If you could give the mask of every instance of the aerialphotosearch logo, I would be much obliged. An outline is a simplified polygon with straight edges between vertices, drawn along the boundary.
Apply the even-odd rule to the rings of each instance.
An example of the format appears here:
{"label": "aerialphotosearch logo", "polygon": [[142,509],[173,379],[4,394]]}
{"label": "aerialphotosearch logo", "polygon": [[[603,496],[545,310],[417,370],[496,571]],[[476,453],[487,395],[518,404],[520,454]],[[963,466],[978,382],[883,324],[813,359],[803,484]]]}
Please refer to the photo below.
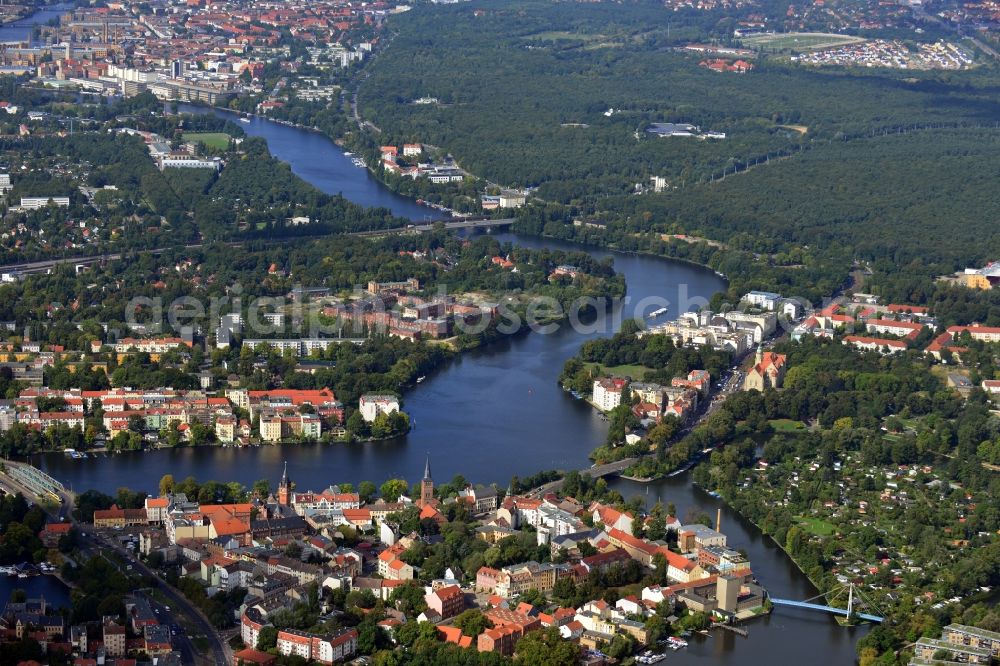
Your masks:
{"label": "aerialphotosearch logo", "polygon": [[[513,335],[525,330],[544,335],[554,334],[567,326],[580,336],[611,335],[629,318],[645,323],[653,312],[669,312],[673,320],[685,313],[706,311],[711,303],[703,296],[690,294],[687,283],[676,284],[676,301],[664,295],[652,295],[633,301],[632,297],[581,297],[565,302],[551,296],[510,292],[502,294],[493,301],[480,296],[474,300],[463,294],[451,295],[446,285],[440,285],[431,293],[422,292],[420,296],[388,290],[376,294],[356,284],[348,297],[307,297],[309,290],[298,285],[285,296],[256,296],[244,303],[244,286],[235,282],[220,294],[204,300],[187,294],[165,303],[161,297],[136,296],[128,302],[123,318],[130,330],[152,332],[173,331],[187,341],[214,338],[218,346],[235,338],[257,342],[300,339],[317,340],[332,339],[359,340],[373,336],[391,335],[415,338],[442,338],[460,335],[478,336],[493,327],[499,335]],[[775,329],[792,330],[800,312],[809,310],[809,301],[800,298],[782,299],[796,304],[775,312]],[[719,316],[735,311],[744,312],[748,309],[725,306]]]}

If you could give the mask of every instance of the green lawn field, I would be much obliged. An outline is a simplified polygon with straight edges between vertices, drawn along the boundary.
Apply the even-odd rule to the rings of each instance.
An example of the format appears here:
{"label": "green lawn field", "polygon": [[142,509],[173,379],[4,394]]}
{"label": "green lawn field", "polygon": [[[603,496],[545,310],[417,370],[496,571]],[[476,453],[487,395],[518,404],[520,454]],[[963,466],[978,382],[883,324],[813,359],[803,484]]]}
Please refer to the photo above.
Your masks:
{"label": "green lawn field", "polygon": [[769,421],[770,425],[777,431],[787,432],[804,431],[806,428],[805,424],[800,421],[798,421],[787,419],[774,419]]}
{"label": "green lawn field", "polygon": [[819,536],[829,536],[835,533],[836,527],[832,524],[826,521],[820,519],[802,516],[799,516],[795,518],[803,528],[813,534]]}
{"label": "green lawn field", "polygon": [[221,150],[228,149],[230,138],[228,134],[220,132],[204,133],[185,132],[182,136],[185,142],[201,143],[209,148]]}

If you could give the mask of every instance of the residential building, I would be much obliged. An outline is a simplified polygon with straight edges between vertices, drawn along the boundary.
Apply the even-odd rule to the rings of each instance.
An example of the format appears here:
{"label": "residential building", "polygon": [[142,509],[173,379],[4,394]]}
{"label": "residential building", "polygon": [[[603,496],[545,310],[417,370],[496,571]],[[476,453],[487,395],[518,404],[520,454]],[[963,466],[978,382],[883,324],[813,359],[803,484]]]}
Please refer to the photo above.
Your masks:
{"label": "residential building", "polygon": [[914,647],[914,654],[917,658],[935,663],[940,659],[939,654],[944,653],[948,655],[945,660],[949,663],[985,664],[991,663],[991,650],[934,638],[920,637]]}
{"label": "residential building", "polygon": [[21,197],[20,202],[21,208],[29,210],[44,208],[49,205],[53,205],[59,207],[68,207],[70,203],[69,196],[55,196],[51,197],[45,196],[39,196],[37,197]]}
{"label": "residential building", "polygon": [[466,502],[471,506],[471,510],[474,515],[480,515],[497,510],[498,498],[497,492],[493,487],[480,485],[474,486],[470,484],[465,488],[459,491],[458,496],[458,500]]}
{"label": "residential building", "polygon": [[244,644],[253,648],[256,648],[260,630],[268,624],[258,608],[250,607],[243,612],[240,619],[240,633]]}
{"label": "residential building", "polygon": [[126,653],[126,628],[113,622],[105,622],[103,626],[103,645],[107,656],[116,657],[124,657]]}
{"label": "residential building", "polygon": [[619,378],[603,378],[595,380],[593,384],[592,397],[594,404],[603,411],[609,411],[620,405],[625,391],[628,384],[627,380]]}
{"label": "residential building", "polygon": [[148,520],[146,509],[120,509],[117,504],[113,504],[110,509],[104,510],[98,510],[94,512],[93,523],[96,528],[121,528],[142,525],[146,525]]}
{"label": "residential building", "polygon": [[487,629],[477,637],[477,651],[482,652],[495,652],[504,656],[513,656],[516,644],[525,633],[523,628],[516,624],[509,624],[502,627]]}
{"label": "residential building", "polygon": [[851,346],[858,349],[870,351],[876,351],[882,354],[892,354],[905,351],[907,349],[907,345],[904,341],[851,335],[844,337],[843,344]]}
{"label": "residential building", "polygon": [[499,199],[500,208],[506,209],[509,208],[519,208],[524,206],[526,202],[526,196],[523,192],[519,192],[514,190],[502,190]]}
{"label": "residential building", "polygon": [[865,322],[867,332],[886,334],[887,333],[912,340],[918,336],[923,329],[925,325],[916,323],[882,319],[870,319]]}
{"label": "residential building", "polygon": [[1000,657],[1000,632],[991,631],[961,624],[948,624],[943,631],[942,638],[950,644],[989,650],[994,658]]}
{"label": "residential building", "polygon": [[[551,591],[557,579],[569,574],[569,567],[565,565],[530,561],[523,563],[502,568],[496,576],[493,591],[497,596],[508,599],[523,593],[531,589],[535,589],[543,593],[547,593]],[[481,582],[480,572],[483,572],[482,581],[485,589],[488,584],[491,570],[485,567],[477,573],[477,588]]]}
{"label": "residential building", "polygon": [[593,502],[588,510],[592,517],[595,526],[603,525],[605,529],[617,529],[629,534],[633,534],[633,523],[634,519],[632,515],[626,512],[621,512],[612,507],[601,504],[597,502]]}
{"label": "residential building", "polygon": [[465,609],[465,600],[464,595],[461,589],[458,585],[449,585],[436,589],[425,596],[425,602],[430,610],[434,611],[443,619],[447,619],[459,614]]}
{"label": "residential building", "polygon": [[382,413],[389,414],[400,411],[399,401],[396,396],[385,394],[380,395],[376,394],[365,394],[360,397],[359,402],[359,410],[363,418],[367,422],[373,422],[378,415]]}
{"label": "residential building", "polygon": [[750,291],[742,297],[742,302],[754,307],[769,311],[775,311],[781,299],[781,295],[776,293],[763,291]]}

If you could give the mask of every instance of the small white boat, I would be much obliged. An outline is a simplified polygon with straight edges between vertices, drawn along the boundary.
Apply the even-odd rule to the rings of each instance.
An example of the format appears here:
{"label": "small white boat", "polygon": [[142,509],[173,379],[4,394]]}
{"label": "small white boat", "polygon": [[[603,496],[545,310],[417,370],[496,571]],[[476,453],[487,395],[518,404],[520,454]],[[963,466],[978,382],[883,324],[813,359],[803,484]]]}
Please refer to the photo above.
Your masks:
{"label": "small white boat", "polygon": [[654,319],[664,314],[668,311],[668,308],[664,307],[651,312],[648,316],[649,319]]}
{"label": "small white boat", "polygon": [[417,382],[418,384],[426,379],[427,379],[426,375],[422,375],[418,377],[417,378]]}
{"label": "small white boat", "polygon": [[251,122],[249,118],[245,117],[240,117],[239,121],[243,123],[249,124]]}

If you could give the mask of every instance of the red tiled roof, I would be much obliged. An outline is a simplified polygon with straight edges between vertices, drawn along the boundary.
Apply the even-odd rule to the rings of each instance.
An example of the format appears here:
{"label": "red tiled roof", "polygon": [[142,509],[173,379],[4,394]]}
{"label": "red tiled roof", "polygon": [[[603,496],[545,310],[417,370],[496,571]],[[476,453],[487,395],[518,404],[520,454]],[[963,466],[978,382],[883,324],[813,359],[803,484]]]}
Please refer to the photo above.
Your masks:
{"label": "red tiled roof", "polygon": [[886,347],[900,349],[906,349],[907,344],[903,341],[851,335],[844,338],[844,342],[853,344],[856,343],[864,345],[876,345],[880,347]]}

